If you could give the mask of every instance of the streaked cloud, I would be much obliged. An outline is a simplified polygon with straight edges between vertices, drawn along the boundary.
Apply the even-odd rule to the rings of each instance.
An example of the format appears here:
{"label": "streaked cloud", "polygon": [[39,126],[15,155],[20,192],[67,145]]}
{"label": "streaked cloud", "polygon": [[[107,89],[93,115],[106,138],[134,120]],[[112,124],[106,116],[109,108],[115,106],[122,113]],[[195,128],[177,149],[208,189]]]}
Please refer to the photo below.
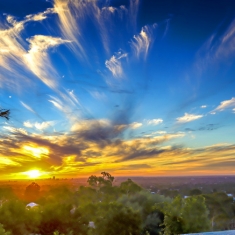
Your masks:
{"label": "streaked cloud", "polygon": [[220,65],[226,63],[227,60],[234,58],[234,54],[235,32],[234,28],[235,26],[235,20],[233,20],[226,30],[222,35],[217,32],[213,33],[200,49],[197,54],[197,60],[195,64],[197,71],[201,74],[207,69],[213,66],[220,64]]}
{"label": "streaked cloud", "polygon": [[207,105],[202,105],[201,108],[207,108]]}
{"label": "streaked cloud", "polygon": [[146,120],[146,121],[148,125],[158,125],[162,123],[163,121],[163,119],[162,119],[158,118],[160,119],[156,119]]}
{"label": "streaked cloud", "polygon": [[64,40],[60,38],[57,38],[49,36],[39,35],[37,35],[27,40],[30,44],[30,48],[27,54],[24,54],[25,63],[32,72],[49,87],[54,90],[57,88],[57,82],[56,78],[60,77],[59,76],[53,66],[51,62],[47,53],[47,49],[57,46],[61,44],[67,43],[71,42],[68,40]]}
{"label": "streaked cloud", "polygon": [[122,53],[121,51],[116,54],[118,55],[114,55],[109,59],[111,60],[106,60],[105,64],[107,68],[111,71],[112,75],[117,78],[123,76],[123,69],[121,65],[121,61],[119,61],[123,58],[127,57],[127,53]]}
{"label": "streaked cloud", "polygon": [[138,122],[134,122],[129,125],[131,129],[136,129],[142,126],[143,124]]}
{"label": "streaked cloud", "polygon": [[[0,79],[0,82],[4,83],[4,86],[10,88],[15,87],[13,89],[20,88],[22,83],[26,84],[31,83],[27,77],[27,72],[29,72],[27,65],[24,62],[23,55],[27,53],[27,43],[21,35],[24,29],[26,24],[32,22],[45,20],[49,14],[54,13],[54,9],[48,9],[41,13],[29,15],[25,17],[22,21],[17,21],[13,16],[7,15],[6,19],[9,24],[0,23],[0,49],[1,47],[0,54],[0,66],[3,70],[2,75]],[[20,67],[22,71],[25,70],[24,75],[17,73]],[[10,77],[12,79],[7,79]],[[14,78],[18,78],[17,80]]]}
{"label": "streaked cloud", "polygon": [[232,97],[230,100],[226,100],[221,102],[219,106],[218,106],[212,111],[214,112],[219,111],[223,111],[223,110],[235,107],[235,97]]}
{"label": "streaked cloud", "polygon": [[185,123],[193,121],[199,119],[203,117],[203,115],[197,115],[185,113],[184,116],[176,118],[177,122],[180,123]]}
{"label": "streaked cloud", "polygon": [[35,114],[37,113],[32,109],[34,108],[32,108],[28,105],[21,101],[20,102],[24,108],[25,108],[29,111]]}
{"label": "streaked cloud", "polygon": [[157,28],[157,24],[153,24],[152,26],[147,25],[143,27],[142,27],[141,31],[138,35],[134,35],[134,36],[131,42],[131,45],[137,58],[139,58],[141,55],[146,59],[149,50],[155,38],[154,33],[154,29]]}

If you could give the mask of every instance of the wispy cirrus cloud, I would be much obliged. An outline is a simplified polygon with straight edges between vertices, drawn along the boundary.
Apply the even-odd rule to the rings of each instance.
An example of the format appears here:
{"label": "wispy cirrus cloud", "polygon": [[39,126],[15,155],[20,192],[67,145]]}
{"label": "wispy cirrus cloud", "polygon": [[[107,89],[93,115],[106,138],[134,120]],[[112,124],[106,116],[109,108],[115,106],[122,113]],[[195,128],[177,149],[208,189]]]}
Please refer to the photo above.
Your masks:
{"label": "wispy cirrus cloud", "polygon": [[[8,24],[0,23],[0,49],[1,47],[0,54],[0,65],[3,71],[0,80],[0,82],[4,83],[4,86],[8,87],[10,90],[13,86],[15,90],[16,84],[20,88],[23,80],[25,84],[30,83],[26,75],[31,71],[27,67],[24,61],[23,55],[27,53],[27,42],[22,38],[21,34],[24,29],[26,24],[30,22],[37,21],[41,21],[46,19],[48,15],[54,13],[54,9],[48,9],[41,13],[26,16],[22,21],[18,21],[12,16],[6,16],[6,21],[7,19]],[[23,75],[18,72],[19,68],[25,71],[26,74]],[[7,79],[10,77],[12,79]]]}
{"label": "wispy cirrus cloud", "polygon": [[199,119],[203,117],[203,115],[197,115],[185,113],[184,116],[176,118],[178,124],[179,123],[185,123],[193,121]]}
{"label": "wispy cirrus cloud", "polygon": [[110,55],[110,46],[112,39],[110,31],[108,29],[112,28],[114,31],[118,30],[118,26],[117,29],[113,19],[114,17],[118,18],[120,22],[129,17],[129,21],[128,19],[127,22],[131,22],[130,28],[135,28],[137,12],[138,12],[139,1],[134,0],[130,0],[129,9],[124,6],[123,5],[117,8],[112,6],[107,6],[107,3],[104,2],[100,4],[96,1],[76,1],[70,0],[66,1],[62,0],[54,0],[54,11],[58,14],[59,20],[59,24],[60,30],[64,38],[65,38],[74,42],[68,46],[71,50],[80,60],[84,62],[84,57],[87,63],[89,63],[88,59],[87,54],[90,48],[95,47],[91,41],[90,45],[88,46],[86,41],[84,41],[84,37],[88,36],[88,32],[85,26],[86,22],[91,23],[91,27],[94,27],[95,30],[99,30],[99,35],[103,48],[107,55]]}
{"label": "wispy cirrus cloud", "polygon": [[235,32],[234,28],[235,26],[235,20],[233,20],[224,33],[218,38],[217,32],[211,35],[211,36],[204,44],[198,52],[197,55],[197,60],[195,64],[196,68],[199,73],[203,72],[210,67],[215,65],[216,64],[226,63],[227,59],[234,58],[234,54]]}
{"label": "wispy cirrus cloud", "polygon": [[147,25],[143,27],[142,27],[141,31],[138,35],[134,35],[134,36],[131,42],[131,46],[137,58],[139,58],[141,55],[146,59],[149,50],[155,38],[154,34],[154,30],[157,28],[157,24],[153,24],[152,26]]}
{"label": "wispy cirrus cloud", "polygon": [[48,49],[53,48],[57,46],[62,44],[71,42],[71,41],[49,36],[39,35],[37,35],[27,40],[30,44],[28,53],[23,55],[24,60],[25,58],[25,63],[32,72],[49,87],[54,90],[57,88],[57,83],[56,78],[58,78],[59,77],[51,62],[49,57],[47,53]]}
{"label": "wispy cirrus cloud", "polygon": [[231,109],[235,107],[235,97],[233,97],[229,100],[225,100],[220,103],[220,105],[215,108],[212,112],[221,111],[228,109]]}
{"label": "wispy cirrus cloud", "polygon": [[29,111],[35,114],[36,114],[36,113],[33,108],[28,105],[25,103],[21,101],[20,102],[24,108],[25,108]]}
{"label": "wispy cirrus cloud", "polygon": [[127,57],[127,53],[123,53],[120,51],[116,54],[118,55],[114,55],[109,59],[111,60],[106,60],[105,64],[108,69],[110,70],[114,77],[118,78],[119,76],[119,78],[123,77],[123,69],[121,63],[121,59]]}

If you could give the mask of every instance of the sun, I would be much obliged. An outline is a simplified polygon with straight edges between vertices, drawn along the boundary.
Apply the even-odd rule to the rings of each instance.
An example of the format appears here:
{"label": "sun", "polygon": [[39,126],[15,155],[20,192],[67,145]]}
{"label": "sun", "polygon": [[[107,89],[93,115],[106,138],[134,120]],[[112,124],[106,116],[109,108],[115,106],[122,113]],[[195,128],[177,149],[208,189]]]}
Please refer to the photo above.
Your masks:
{"label": "sun", "polygon": [[29,170],[31,171],[27,171],[26,174],[31,178],[37,178],[41,176],[41,174],[39,170]]}

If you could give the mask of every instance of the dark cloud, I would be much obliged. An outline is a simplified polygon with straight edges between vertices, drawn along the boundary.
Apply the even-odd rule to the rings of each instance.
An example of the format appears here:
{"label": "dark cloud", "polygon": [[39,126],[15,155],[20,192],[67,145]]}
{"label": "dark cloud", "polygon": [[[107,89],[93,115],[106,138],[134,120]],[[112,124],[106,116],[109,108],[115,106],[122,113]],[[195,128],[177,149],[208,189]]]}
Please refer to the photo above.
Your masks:
{"label": "dark cloud", "polygon": [[132,165],[123,166],[119,169],[121,170],[125,170],[136,169],[147,168],[151,168],[153,167],[147,164],[134,164]]}
{"label": "dark cloud", "polygon": [[194,129],[188,128],[183,129],[186,131],[196,131]]}
{"label": "dark cloud", "polygon": [[198,128],[199,131],[203,131],[210,130],[208,131],[214,130],[219,128],[219,125],[217,124],[208,124],[204,126]]}
{"label": "dark cloud", "polygon": [[176,165],[185,164],[189,164],[195,162],[199,162],[202,160],[200,159],[190,159],[189,157],[189,159],[181,161],[177,161],[173,162],[164,163],[161,165]]}

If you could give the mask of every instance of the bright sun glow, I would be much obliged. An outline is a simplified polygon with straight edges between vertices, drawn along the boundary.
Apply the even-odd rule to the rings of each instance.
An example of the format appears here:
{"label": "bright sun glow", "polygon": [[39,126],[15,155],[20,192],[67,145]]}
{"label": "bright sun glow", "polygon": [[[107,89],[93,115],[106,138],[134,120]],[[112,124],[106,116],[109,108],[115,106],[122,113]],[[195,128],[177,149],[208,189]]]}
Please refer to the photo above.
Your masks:
{"label": "bright sun glow", "polygon": [[47,156],[49,154],[49,150],[43,147],[39,147],[27,146],[27,145],[23,147],[24,149],[25,150],[31,154],[35,157],[37,158],[41,158],[43,156]]}
{"label": "bright sun glow", "polygon": [[29,170],[31,171],[27,171],[26,174],[31,178],[37,178],[41,176],[41,174],[39,170]]}

